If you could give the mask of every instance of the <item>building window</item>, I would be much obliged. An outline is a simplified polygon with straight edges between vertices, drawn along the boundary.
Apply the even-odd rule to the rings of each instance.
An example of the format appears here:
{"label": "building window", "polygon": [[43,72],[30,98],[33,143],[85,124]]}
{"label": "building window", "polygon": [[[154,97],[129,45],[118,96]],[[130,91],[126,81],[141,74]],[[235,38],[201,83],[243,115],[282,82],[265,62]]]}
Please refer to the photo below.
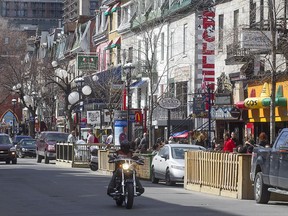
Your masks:
{"label": "building window", "polygon": [[184,24],[183,29],[183,54],[186,54],[186,51],[187,47],[186,49],[187,43],[187,33],[188,25],[186,24]]}
{"label": "building window", "polygon": [[7,37],[5,37],[4,42],[4,44],[8,44],[9,42],[9,38]]}
{"label": "building window", "polygon": [[260,22],[260,28],[261,30],[264,26],[264,0],[260,0],[260,20],[259,18]]}
{"label": "building window", "polygon": [[170,36],[170,58],[173,58],[174,52],[174,44],[175,46],[174,41],[174,31],[171,31]]}
{"label": "building window", "polygon": [[250,27],[254,26],[252,25],[256,23],[256,2],[255,4],[253,0],[250,0],[250,6],[249,17]]}
{"label": "building window", "polygon": [[144,56],[145,54],[145,59],[147,59],[149,51],[149,44],[148,40],[150,39],[146,38],[145,39],[145,51]]}
{"label": "building window", "polygon": [[121,12],[119,9],[117,12],[117,27],[119,27],[121,23]]}
{"label": "building window", "polygon": [[113,29],[113,15],[110,15],[109,19],[110,21],[109,28],[110,26],[110,31],[114,30]]}
{"label": "building window", "polygon": [[128,17],[129,13],[128,12],[128,8],[127,7],[123,7],[125,8],[121,9],[122,14],[123,12],[122,17],[123,21],[121,22],[126,23],[128,22]]}
{"label": "building window", "polygon": [[119,47],[117,47],[117,64],[121,64],[121,48]]}
{"label": "building window", "polygon": [[222,14],[220,14],[218,18],[219,25],[217,26],[219,26],[218,37],[218,49],[222,49],[221,50],[223,49],[223,45],[224,29],[224,15]]}
{"label": "building window", "polygon": [[137,56],[139,62],[141,59],[141,40],[139,40],[138,43],[138,58]]}
{"label": "building window", "polygon": [[154,42],[153,46],[154,52],[154,62],[155,60],[154,66],[156,66],[157,56],[157,45],[158,39],[157,35],[154,35]]}
{"label": "building window", "polygon": [[161,34],[161,61],[165,60],[164,59],[164,48],[165,50],[164,45],[164,36],[165,36],[163,32]]}
{"label": "building window", "polygon": [[235,10],[234,13],[234,21],[233,26],[234,36],[233,40],[234,38],[234,44],[238,43],[239,39],[238,41],[238,33],[239,17],[239,10]]}
{"label": "building window", "polygon": [[128,58],[127,62],[131,62],[132,64],[133,60],[133,47],[129,47],[128,52]]}

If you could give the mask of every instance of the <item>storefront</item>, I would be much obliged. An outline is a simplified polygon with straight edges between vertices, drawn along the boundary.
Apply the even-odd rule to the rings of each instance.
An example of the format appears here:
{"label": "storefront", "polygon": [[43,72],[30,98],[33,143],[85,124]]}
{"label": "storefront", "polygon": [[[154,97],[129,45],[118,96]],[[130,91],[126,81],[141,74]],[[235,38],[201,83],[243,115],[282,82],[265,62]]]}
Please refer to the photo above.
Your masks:
{"label": "storefront", "polygon": [[223,137],[224,133],[228,133],[235,132],[236,136],[236,137],[239,142],[238,144],[243,144],[244,133],[245,127],[245,118],[246,112],[238,109],[233,106],[235,105],[228,105],[224,106],[216,106],[212,107],[211,112],[211,116],[212,120],[215,120],[215,134],[216,142],[218,143],[222,143],[224,142]]}
{"label": "storefront", "polygon": [[[265,132],[269,137],[270,131],[270,105],[271,100],[270,96],[271,92],[271,84],[267,82],[256,85],[250,84],[248,88],[248,97],[243,101],[236,103],[236,106],[241,110],[248,110],[248,122],[246,126],[246,133],[247,135],[250,131],[255,138],[262,132]],[[275,106],[275,127],[276,135],[283,127],[287,127],[288,120],[287,109],[288,85],[288,81],[282,81],[276,83]]]}

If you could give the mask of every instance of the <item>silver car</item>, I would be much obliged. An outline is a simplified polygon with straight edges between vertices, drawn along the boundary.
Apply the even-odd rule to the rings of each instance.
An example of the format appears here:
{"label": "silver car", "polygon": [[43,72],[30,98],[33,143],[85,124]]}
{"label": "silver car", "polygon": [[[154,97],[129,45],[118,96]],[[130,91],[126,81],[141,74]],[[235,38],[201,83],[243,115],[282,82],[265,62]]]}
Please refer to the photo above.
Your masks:
{"label": "silver car", "polygon": [[199,150],[201,151],[206,150],[204,147],[196,145],[184,144],[180,144],[174,143],[176,144],[167,144],[162,147],[157,154],[153,157],[151,167],[151,179],[152,183],[158,183],[160,179],[166,181],[166,185],[173,185],[177,182],[184,182],[184,171],[185,165],[184,156],[184,152],[192,150],[192,151]]}

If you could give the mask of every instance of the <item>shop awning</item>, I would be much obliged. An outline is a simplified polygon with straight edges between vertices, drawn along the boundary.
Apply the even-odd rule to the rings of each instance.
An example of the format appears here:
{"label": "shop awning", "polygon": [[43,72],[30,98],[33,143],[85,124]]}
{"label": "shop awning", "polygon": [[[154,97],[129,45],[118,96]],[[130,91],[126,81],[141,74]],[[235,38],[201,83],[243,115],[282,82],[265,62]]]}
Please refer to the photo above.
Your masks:
{"label": "shop awning", "polygon": [[110,40],[106,47],[103,49],[106,50],[111,49],[111,46],[113,42],[113,40]]}
{"label": "shop awning", "polygon": [[111,11],[112,13],[118,11],[116,10],[120,10],[121,9],[120,4],[121,6],[121,2],[116,3],[112,8]]}
{"label": "shop awning", "polygon": [[186,129],[185,131],[177,132],[173,134],[172,135],[173,138],[188,138],[189,133]]}
{"label": "shop awning", "polygon": [[146,80],[139,80],[141,81],[137,81],[131,84],[130,87],[131,88],[138,88],[142,86],[147,83]]}
{"label": "shop awning", "polygon": [[105,16],[109,16],[111,13],[111,11],[112,7],[109,7],[104,13]]}
{"label": "shop awning", "polygon": [[115,39],[113,43],[112,43],[110,47],[113,48],[120,47],[121,45],[121,37],[119,37]]}

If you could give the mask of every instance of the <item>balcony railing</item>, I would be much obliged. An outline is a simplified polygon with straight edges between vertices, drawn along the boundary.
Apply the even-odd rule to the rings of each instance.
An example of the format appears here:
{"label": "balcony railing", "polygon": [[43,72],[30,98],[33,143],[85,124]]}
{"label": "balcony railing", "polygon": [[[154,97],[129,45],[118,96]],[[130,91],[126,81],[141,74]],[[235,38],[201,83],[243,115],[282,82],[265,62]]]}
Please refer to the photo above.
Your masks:
{"label": "balcony railing", "polygon": [[246,63],[250,58],[251,52],[250,54],[250,49],[242,48],[240,48],[239,44],[236,44],[235,43],[227,45],[227,57],[225,61],[227,66],[228,65],[243,63]]}

